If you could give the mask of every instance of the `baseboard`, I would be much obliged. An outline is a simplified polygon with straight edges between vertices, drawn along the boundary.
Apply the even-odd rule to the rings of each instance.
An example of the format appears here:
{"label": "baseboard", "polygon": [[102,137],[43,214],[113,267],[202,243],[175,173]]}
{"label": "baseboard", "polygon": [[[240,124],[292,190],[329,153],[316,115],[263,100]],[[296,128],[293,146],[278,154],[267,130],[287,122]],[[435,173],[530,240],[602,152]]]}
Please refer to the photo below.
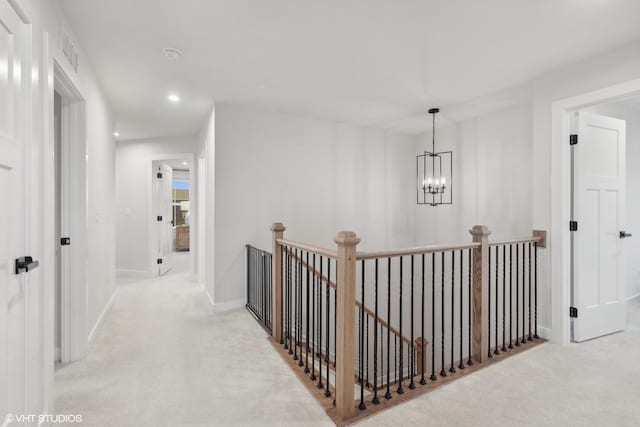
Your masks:
{"label": "baseboard", "polygon": [[148,278],[153,276],[148,271],[138,270],[117,269],[116,272],[116,277],[133,278]]}
{"label": "baseboard", "polygon": [[116,287],[110,298],[91,331],[88,338],[88,347],[87,352],[90,350],[96,338],[97,333],[103,324],[107,314],[110,310],[115,300],[118,291]]}
{"label": "baseboard", "polygon": [[551,332],[550,328],[539,326],[541,325],[538,325],[537,330],[540,337],[548,341],[552,340],[551,339]]}
{"label": "baseboard", "polygon": [[[218,303],[213,303],[214,311],[219,312],[224,312],[243,307],[244,307],[247,301],[243,298],[239,299]],[[211,296],[210,299],[211,301]]]}
{"label": "baseboard", "polygon": [[640,297],[640,293],[636,294],[626,298],[625,301],[629,301],[634,299]]}

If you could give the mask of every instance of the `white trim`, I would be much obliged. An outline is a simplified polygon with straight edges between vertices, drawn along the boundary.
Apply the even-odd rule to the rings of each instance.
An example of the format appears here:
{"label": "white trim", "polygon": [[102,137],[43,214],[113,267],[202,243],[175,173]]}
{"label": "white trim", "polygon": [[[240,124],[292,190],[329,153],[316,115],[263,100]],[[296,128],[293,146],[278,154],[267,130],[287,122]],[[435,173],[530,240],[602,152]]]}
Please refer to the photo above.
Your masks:
{"label": "white trim", "polygon": [[205,290],[204,288],[207,298],[208,296],[209,301],[212,306],[215,306],[214,300],[210,294],[208,290],[205,285]]}
{"label": "white trim", "polygon": [[626,298],[625,297],[625,301],[630,301],[636,298],[640,297],[640,293],[637,293],[637,294],[630,296]]}
{"label": "white trim", "polygon": [[[225,302],[219,303],[214,303],[213,306],[214,311],[219,312],[224,312],[232,310],[239,308],[244,307],[246,303],[246,298],[241,298],[239,299],[233,300]],[[208,293],[207,291],[207,295],[209,295]]]}
{"label": "white trim", "polygon": [[153,274],[148,271],[140,270],[117,269],[116,272],[116,277],[137,278],[149,278],[153,277]]}
{"label": "white trim", "polygon": [[568,141],[570,132],[569,113],[578,109],[631,96],[640,93],[640,78],[630,81],[553,102],[551,106],[551,145],[550,150],[551,160],[551,182],[561,185],[551,185],[551,225],[550,240],[551,280],[550,284],[551,294],[551,341],[567,345],[570,341],[570,324],[567,309],[570,305],[570,234],[567,224],[570,218],[570,202],[571,198],[570,179],[570,153]]}
{"label": "white trim", "polygon": [[542,339],[550,340],[551,336],[551,329],[540,325],[539,324],[537,329],[539,337],[544,338]]}
{"label": "white trim", "polygon": [[110,298],[88,336],[88,349],[90,350],[95,341],[97,334],[101,328],[107,315],[114,303],[118,291],[117,287],[112,294]]}

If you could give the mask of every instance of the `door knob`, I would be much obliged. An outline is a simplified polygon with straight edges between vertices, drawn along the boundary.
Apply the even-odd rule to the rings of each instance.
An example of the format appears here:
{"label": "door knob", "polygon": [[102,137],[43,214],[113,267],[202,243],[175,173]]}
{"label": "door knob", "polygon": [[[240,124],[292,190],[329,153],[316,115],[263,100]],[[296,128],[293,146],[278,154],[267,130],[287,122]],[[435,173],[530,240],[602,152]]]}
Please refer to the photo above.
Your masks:
{"label": "door knob", "polygon": [[620,239],[624,239],[630,237],[632,237],[632,234],[625,231],[620,231],[619,235]]}

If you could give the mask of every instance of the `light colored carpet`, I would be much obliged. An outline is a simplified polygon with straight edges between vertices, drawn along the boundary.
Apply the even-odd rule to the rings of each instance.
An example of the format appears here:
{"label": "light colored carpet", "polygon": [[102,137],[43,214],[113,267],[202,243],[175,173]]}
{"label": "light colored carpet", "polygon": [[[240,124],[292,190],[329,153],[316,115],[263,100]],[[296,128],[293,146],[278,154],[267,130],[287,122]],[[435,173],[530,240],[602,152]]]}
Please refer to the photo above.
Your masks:
{"label": "light colored carpet", "polygon": [[[222,314],[213,312],[202,286],[187,281],[186,274],[170,274],[165,277],[128,283],[120,287],[115,303],[87,359],[58,369],[56,373],[56,413],[81,413],[84,418],[84,425],[97,426],[265,425],[333,425],[328,417],[267,342],[265,333],[244,309]],[[630,324],[628,331],[584,343],[565,346],[545,344],[363,421],[361,425],[384,426],[419,425],[442,426],[640,426],[640,301],[636,300],[629,305]]]}

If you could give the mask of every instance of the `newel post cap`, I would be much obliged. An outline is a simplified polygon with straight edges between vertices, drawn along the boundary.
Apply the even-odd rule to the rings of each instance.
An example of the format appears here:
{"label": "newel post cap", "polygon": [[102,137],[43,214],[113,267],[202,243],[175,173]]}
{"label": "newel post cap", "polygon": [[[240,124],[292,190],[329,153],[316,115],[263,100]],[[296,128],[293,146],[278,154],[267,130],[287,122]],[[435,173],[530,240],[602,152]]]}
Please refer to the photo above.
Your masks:
{"label": "newel post cap", "polygon": [[361,240],[354,232],[348,231],[340,231],[334,239],[335,243],[340,246],[354,246],[358,244]]}
{"label": "newel post cap", "polygon": [[286,230],[286,228],[282,223],[278,222],[271,224],[271,231],[276,232],[281,232]]}
{"label": "newel post cap", "polygon": [[487,236],[491,234],[491,232],[488,228],[487,226],[481,225],[476,225],[470,230],[469,231],[472,236]]}

